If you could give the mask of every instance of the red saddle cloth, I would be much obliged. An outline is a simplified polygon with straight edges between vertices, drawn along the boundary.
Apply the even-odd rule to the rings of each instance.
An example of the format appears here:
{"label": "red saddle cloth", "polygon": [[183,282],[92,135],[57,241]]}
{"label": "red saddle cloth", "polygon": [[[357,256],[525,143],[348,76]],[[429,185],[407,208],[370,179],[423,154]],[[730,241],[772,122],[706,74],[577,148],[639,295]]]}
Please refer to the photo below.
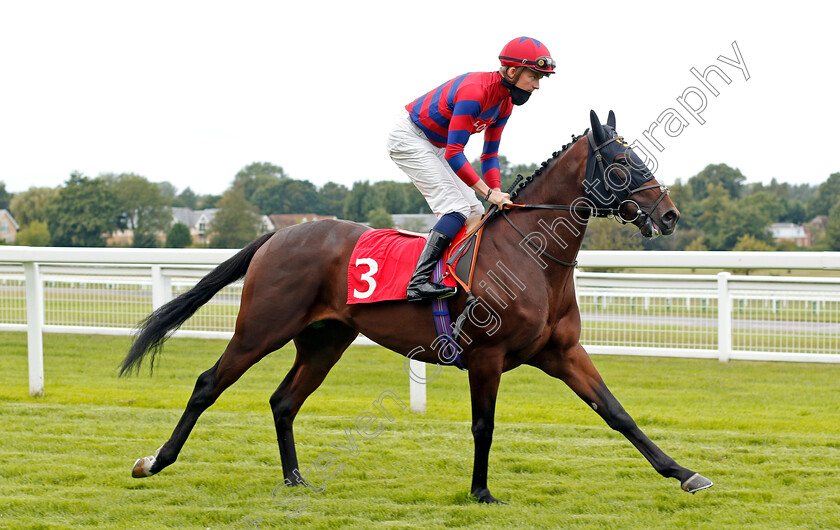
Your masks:
{"label": "red saddle cloth", "polygon": [[[347,304],[354,304],[406,299],[406,289],[426,241],[426,235],[397,230],[378,229],[365,231],[356,244],[351,256],[348,271],[348,287]],[[456,286],[456,281],[447,274],[442,282],[446,286]]]}

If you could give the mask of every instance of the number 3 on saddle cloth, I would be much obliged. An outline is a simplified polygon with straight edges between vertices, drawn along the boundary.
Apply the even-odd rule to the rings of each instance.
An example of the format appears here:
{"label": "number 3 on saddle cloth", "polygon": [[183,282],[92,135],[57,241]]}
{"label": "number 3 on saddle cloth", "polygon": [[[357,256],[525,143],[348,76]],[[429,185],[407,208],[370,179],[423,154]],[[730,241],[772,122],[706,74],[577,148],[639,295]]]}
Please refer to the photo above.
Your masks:
{"label": "number 3 on saddle cloth", "polygon": [[[426,235],[406,231],[377,229],[364,232],[356,244],[350,258],[348,270],[348,287],[347,304],[372,303],[386,301],[405,300],[407,287],[426,240]],[[475,250],[479,237],[471,237],[465,225],[457,235],[435,268],[431,280],[451,287],[459,285],[469,291],[474,266]],[[440,357],[450,359],[449,363],[464,369],[457,346],[451,336],[452,325],[446,299],[433,300],[433,315],[438,337],[446,337],[448,346]]]}

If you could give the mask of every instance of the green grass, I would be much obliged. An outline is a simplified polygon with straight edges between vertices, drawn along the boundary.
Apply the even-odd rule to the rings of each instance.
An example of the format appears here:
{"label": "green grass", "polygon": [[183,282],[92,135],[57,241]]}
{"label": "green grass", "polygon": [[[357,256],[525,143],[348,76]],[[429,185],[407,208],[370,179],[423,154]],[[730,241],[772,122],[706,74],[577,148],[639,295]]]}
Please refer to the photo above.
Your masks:
{"label": "green grass", "polygon": [[[344,471],[319,494],[308,492],[308,507],[296,520],[287,519],[285,509],[273,503],[270,494],[282,475],[268,399],[289,368],[294,353],[287,347],[253,367],[203,415],[177,461],[157,476],[139,480],[129,477],[134,459],[151,454],[168,438],[192,390],[197,376],[213,364],[224,347],[224,341],[171,339],[153,377],[116,378],[116,367],[129,345],[128,338],[45,335],[46,397],[28,398],[25,333],[0,333],[0,528],[248,528],[247,520],[261,519],[260,528],[302,527],[555,528],[831,528],[840,524],[840,366],[597,356],[593,359],[612,390],[647,434],[678,462],[711,478],[716,486],[692,496],[681,491],[676,480],[661,478],[623,437],[608,428],[560,382],[526,366],[503,376],[497,407],[495,436],[490,459],[490,488],[507,506],[478,505],[468,495],[473,458],[467,375],[449,367],[428,388],[428,411],[423,416],[391,409],[396,417],[375,440],[356,437],[358,458],[338,453]],[[309,466],[332,445],[345,442],[345,432],[383,391],[390,390],[408,404],[408,386],[401,357],[377,347],[353,347],[301,410],[295,432],[301,466]],[[282,495],[307,489],[283,489]]]}

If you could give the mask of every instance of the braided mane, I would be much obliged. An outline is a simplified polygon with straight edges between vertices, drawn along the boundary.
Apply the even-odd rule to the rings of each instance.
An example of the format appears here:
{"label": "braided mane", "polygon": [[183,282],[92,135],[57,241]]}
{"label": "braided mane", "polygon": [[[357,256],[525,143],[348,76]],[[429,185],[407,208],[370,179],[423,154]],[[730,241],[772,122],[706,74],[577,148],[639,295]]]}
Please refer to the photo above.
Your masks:
{"label": "braided mane", "polygon": [[580,135],[571,135],[572,138],[570,143],[563,145],[559,151],[553,152],[550,158],[540,164],[540,167],[535,170],[530,176],[524,178],[520,184],[511,193],[511,198],[515,198],[523,190],[537,177],[541,175],[543,171],[551,162],[559,157],[563,154],[582,137],[587,133],[585,132]]}

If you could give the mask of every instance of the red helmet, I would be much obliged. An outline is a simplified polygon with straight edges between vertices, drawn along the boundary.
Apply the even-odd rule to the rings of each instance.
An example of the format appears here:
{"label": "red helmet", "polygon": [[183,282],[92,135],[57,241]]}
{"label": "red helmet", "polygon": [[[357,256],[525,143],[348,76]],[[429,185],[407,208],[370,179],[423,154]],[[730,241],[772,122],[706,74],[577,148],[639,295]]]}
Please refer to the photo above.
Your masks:
{"label": "red helmet", "polygon": [[502,66],[523,66],[528,68],[533,71],[547,76],[553,73],[556,65],[555,61],[551,58],[550,53],[546,46],[536,39],[522,36],[512,40],[504,46],[499,56]]}

